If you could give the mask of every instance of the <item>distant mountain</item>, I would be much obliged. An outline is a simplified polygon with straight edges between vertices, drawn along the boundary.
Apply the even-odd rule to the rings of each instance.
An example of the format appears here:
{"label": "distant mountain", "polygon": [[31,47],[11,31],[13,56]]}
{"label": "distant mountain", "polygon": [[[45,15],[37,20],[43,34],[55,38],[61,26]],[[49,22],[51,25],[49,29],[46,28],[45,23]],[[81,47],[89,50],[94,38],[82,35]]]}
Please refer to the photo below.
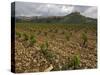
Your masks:
{"label": "distant mountain", "polygon": [[92,18],[86,17],[82,15],[78,12],[74,12],[70,14],[65,16],[64,17],[61,21],[61,22],[66,23],[75,24],[79,24],[92,23],[96,23],[97,21],[97,20]]}
{"label": "distant mountain", "polygon": [[83,16],[83,15],[78,12],[74,12],[72,13],[71,13],[65,16],[56,16],[44,17],[40,16],[28,17],[23,16],[17,17],[16,18],[17,21],[28,21],[42,23],[61,23],[74,24],[97,24],[97,19],[95,19]]}

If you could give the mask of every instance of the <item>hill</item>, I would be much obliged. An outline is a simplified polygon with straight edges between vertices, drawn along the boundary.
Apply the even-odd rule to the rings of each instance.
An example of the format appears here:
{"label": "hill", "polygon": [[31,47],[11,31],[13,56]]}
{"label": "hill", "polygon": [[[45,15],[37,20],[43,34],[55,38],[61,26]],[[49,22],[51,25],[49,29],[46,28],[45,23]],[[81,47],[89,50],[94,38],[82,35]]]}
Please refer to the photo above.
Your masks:
{"label": "hill", "polygon": [[97,24],[97,19],[95,19],[84,16],[78,12],[74,12],[72,13],[71,13],[65,16],[54,16],[44,17],[40,16],[26,17],[24,16],[16,17],[16,21],[28,21],[42,23],[61,23],[74,24]]}

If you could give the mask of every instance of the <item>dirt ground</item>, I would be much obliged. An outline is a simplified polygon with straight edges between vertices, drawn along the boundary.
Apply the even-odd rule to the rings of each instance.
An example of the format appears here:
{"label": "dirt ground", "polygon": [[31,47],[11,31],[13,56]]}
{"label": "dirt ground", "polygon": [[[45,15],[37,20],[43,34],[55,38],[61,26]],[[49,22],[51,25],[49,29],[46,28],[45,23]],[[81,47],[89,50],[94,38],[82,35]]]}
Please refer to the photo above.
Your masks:
{"label": "dirt ground", "polygon": [[[19,73],[26,72],[37,72],[54,71],[70,70],[79,69],[90,69],[97,68],[97,35],[96,28],[92,27],[93,26],[84,28],[86,27],[77,28],[77,26],[73,27],[62,27],[56,26],[44,27],[44,28],[41,26],[36,27],[32,26],[33,27],[16,27],[16,32],[18,32],[22,35],[20,36],[16,34],[15,43],[15,71]],[[25,33],[28,37],[28,38],[34,35],[35,37],[36,42],[31,46],[30,47],[30,43],[29,39],[27,40],[23,37],[23,33]],[[86,37],[85,45],[84,42],[85,38],[82,38],[83,33],[85,33]]]}

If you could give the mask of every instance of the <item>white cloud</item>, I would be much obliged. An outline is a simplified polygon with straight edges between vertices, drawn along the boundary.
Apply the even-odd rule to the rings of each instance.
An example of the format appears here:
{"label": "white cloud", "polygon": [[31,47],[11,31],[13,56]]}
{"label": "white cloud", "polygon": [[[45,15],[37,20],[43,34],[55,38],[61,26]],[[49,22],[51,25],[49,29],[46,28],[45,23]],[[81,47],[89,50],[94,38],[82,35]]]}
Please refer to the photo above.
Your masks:
{"label": "white cloud", "polygon": [[67,8],[64,4],[64,7],[63,5],[61,11],[64,12],[71,13],[74,9],[74,7],[72,6],[67,6]]}
{"label": "white cloud", "polygon": [[84,13],[83,11],[83,15],[84,15],[88,17],[97,18],[97,7],[92,7],[88,8]]}
{"label": "white cloud", "polygon": [[50,4],[36,3],[32,3],[28,2],[30,3],[24,2],[16,2],[16,16],[22,16],[20,15],[27,16],[64,16],[72,12],[77,11],[84,15],[88,17],[96,18],[97,16],[97,8],[96,7],[86,6],[79,6],[75,5],[77,6],[73,5],[66,5],[54,4]]}

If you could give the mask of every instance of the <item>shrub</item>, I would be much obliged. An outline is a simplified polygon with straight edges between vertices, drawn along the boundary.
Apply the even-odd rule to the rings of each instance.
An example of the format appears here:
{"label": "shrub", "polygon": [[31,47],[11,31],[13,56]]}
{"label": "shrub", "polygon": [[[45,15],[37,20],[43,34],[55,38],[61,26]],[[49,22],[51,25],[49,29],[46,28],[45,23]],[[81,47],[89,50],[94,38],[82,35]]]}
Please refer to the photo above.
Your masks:
{"label": "shrub", "polygon": [[41,47],[40,45],[41,51],[45,57],[49,62],[51,62],[53,57],[55,57],[53,53],[51,53],[53,52],[48,49],[48,45],[49,47],[48,42],[45,42],[45,44],[42,44]]}
{"label": "shrub", "polygon": [[87,37],[86,33],[84,33],[86,32],[82,33],[82,47],[87,47],[88,38]]}
{"label": "shrub", "polygon": [[70,68],[74,69],[77,69],[79,67],[80,63],[80,59],[79,55],[74,55],[76,56],[73,56],[69,64],[68,63],[68,68],[72,67]]}
{"label": "shrub", "polygon": [[36,42],[36,40],[34,35],[32,35],[29,40],[30,40],[30,44],[28,45],[33,46]]}
{"label": "shrub", "polygon": [[66,60],[69,62],[67,63],[66,63],[63,65],[61,70],[74,69],[80,68],[79,67],[80,63],[80,59],[79,55],[76,55],[74,56],[70,59]]}
{"label": "shrub", "polygon": [[42,44],[40,47],[43,54],[45,55],[47,50],[49,49],[44,45],[46,44]]}
{"label": "shrub", "polygon": [[67,70],[68,68],[68,64],[67,63],[63,65],[61,70]]}

